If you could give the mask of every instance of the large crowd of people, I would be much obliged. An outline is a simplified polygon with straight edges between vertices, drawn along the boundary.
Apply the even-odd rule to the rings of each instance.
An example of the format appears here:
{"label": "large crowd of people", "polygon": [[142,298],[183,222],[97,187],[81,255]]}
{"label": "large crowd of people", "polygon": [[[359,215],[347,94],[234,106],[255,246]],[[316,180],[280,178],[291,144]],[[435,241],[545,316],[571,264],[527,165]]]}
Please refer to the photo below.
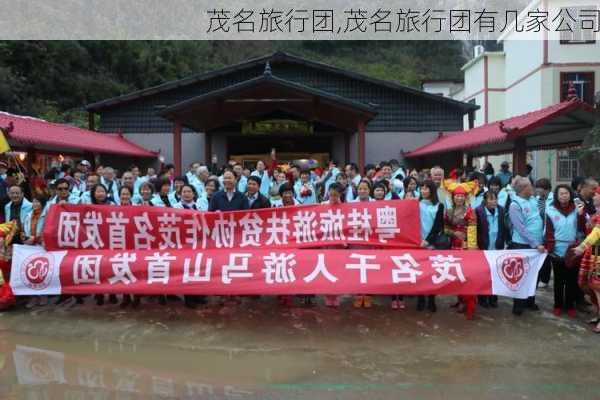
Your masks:
{"label": "large crowd of people", "polygon": [[[13,221],[19,229],[11,242],[32,245],[43,244],[42,233],[46,211],[51,204],[139,205],[190,209],[200,211],[225,211],[288,206],[302,204],[333,204],[344,202],[412,199],[419,202],[421,229],[421,247],[432,249],[535,249],[549,254],[538,278],[538,288],[547,287],[553,274],[554,303],[553,312],[558,318],[563,313],[574,318],[578,312],[589,312],[590,306],[599,304],[600,294],[600,189],[596,180],[589,177],[576,177],[569,185],[561,184],[553,188],[546,178],[534,180],[529,176],[515,176],[505,161],[497,174],[489,163],[482,169],[458,168],[448,172],[438,166],[422,170],[406,170],[396,159],[367,165],[362,176],[356,164],[339,165],[332,160],[325,168],[304,169],[298,164],[279,165],[274,149],[269,164],[259,160],[253,171],[233,161],[218,169],[214,166],[192,163],[184,176],[176,176],[174,165],[167,165],[159,171],[154,168],[141,169],[134,165],[119,173],[110,166],[100,165],[95,168],[86,160],[52,169],[44,175],[26,176],[17,168],[0,161],[0,211],[7,222]],[[499,300],[494,296],[460,296],[455,306],[469,319],[473,318],[476,307],[497,308]],[[517,316],[539,309],[534,297],[524,300],[514,300],[512,312]],[[416,298],[417,310],[437,311],[436,296],[424,295]],[[355,295],[353,307],[372,307],[373,296]],[[140,305],[140,297],[123,295],[122,307]],[[404,296],[398,295],[391,298],[391,309],[406,308]],[[202,296],[186,296],[185,304],[193,308],[205,301]],[[27,301],[27,307],[47,304],[48,298],[38,296]],[[62,296],[57,302],[83,303],[83,297]],[[339,307],[340,299],[336,296],[325,296],[325,305]],[[281,302],[290,305],[297,301],[292,296],[281,296]],[[593,318],[594,332],[600,333],[600,318]],[[312,296],[303,296],[298,301],[312,305]],[[104,304],[104,296],[96,296],[97,304]],[[170,297],[159,296],[158,301],[165,304]],[[117,296],[111,295],[108,301],[118,303]]]}

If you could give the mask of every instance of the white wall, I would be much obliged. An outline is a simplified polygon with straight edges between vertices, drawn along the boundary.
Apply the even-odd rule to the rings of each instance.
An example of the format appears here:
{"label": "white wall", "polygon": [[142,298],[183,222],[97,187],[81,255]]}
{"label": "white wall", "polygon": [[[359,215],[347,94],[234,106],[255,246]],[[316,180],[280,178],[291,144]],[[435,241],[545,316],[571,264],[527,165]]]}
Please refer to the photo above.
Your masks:
{"label": "white wall", "polygon": [[509,40],[503,42],[505,54],[505,87],[508,87],[538,67],[543,63],[543,41]]}

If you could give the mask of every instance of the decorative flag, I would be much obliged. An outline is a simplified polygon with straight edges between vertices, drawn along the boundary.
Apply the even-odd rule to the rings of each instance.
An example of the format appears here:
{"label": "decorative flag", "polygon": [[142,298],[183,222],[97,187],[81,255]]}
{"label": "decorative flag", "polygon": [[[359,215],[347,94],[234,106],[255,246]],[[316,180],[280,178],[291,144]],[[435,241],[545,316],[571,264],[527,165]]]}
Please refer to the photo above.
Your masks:
{"label": "decorative flag", "polygon": [[0,153],[4,153],[10,151],[10,147],[6,138],[5,134],[5,130],[2,128],[0,128]]}

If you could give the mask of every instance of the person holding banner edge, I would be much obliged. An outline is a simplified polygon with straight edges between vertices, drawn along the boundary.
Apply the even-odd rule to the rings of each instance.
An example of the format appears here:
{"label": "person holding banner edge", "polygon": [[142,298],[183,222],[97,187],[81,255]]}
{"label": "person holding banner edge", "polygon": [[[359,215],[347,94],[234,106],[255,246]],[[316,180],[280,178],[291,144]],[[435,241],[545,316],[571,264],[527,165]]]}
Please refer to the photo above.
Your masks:
{"label": "person holding banner edge", "polygon": [[[520,177],[516,177],[513,181],[513,187],[515,194],[511,198],[511,202],[509,208],[509,217],[513,228],[512,239],[509,249],[536,249],[545,254],[546,249],[543,243],[543,236],[544,226],[542,218],[538,208],[538,202],[534,195],[534,191],[533,186],[528,178]],[[513,299],[513,315],[520,316],[526,308],[532,311],[538,311],[539,308],[535,302],[535,296],[532,296],[525,300],[519,299]]]}

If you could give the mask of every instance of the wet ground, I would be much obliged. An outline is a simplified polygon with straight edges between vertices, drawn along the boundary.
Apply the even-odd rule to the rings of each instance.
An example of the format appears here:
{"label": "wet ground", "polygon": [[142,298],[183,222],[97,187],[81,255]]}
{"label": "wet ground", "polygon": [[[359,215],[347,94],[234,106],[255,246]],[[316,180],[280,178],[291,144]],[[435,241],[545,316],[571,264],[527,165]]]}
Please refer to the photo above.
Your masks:
{"label": "wet ground", "polygon": [[48,306],[31,310],[21,309],[0,314],[0,399],[358,399],[600,399],[600,336],[591,333],[585,321],[590,315],[580,314],[577,319],[557,318],[551,314],[550,289],[539,290],[541,311],[513,318],[510,300],[502,299],[498,309],[479,310],[475,321],[467,321],[450,307],[453,298],[440,299],[438,313],[416,312],[414,299],[408,299],[406,311],[394,311],[389,308],[389,300],[382,298],[373,310],[355,310],[347,298],[339,311],[320,306],[311,308],[279,306],[274,299],[246,300],[239,306],[224,306],[214,303],[197,310],[185,309],[181,302],[170,302],[166,307],[151,302],[136,310],[122,310],[116,305],[95,306],[90,298],[84,306],[68,307]]}

